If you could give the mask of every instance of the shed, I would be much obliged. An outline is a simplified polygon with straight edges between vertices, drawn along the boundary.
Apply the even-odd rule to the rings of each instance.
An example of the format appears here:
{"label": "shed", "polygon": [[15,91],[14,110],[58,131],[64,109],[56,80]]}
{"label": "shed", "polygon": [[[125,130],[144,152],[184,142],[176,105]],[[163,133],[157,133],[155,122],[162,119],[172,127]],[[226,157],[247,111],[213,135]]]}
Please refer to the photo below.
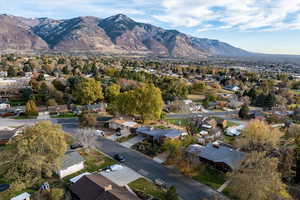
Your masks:
{"label": "shed", "polygon": [[11,198],[11,200],[30,200],[30,196],[31,196],[29,193],[25,192],[15,197]]}

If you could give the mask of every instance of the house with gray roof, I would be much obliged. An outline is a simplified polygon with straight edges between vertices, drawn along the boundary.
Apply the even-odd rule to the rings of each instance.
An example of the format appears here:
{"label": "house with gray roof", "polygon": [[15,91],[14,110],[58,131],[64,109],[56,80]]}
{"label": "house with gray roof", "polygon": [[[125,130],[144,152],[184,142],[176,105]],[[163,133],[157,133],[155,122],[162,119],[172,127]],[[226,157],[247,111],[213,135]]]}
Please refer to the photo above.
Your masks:
{"label": "house with gray roof", "polygon": [[61,161],[60,167],[57,173],[61,179],[67,176],[82,170],[84,169],[84,158],[76,151],[75,151],[69,150],[71,151],[67,151]]}
{"label": "house with gray roof", "polygon": [[218,169],[224,171],[231,171],[239,168],[241,163],[245,157],[246,153],[236,150],[232,148],[227,145],[218,143],[219,142],[214,142],[216,143],[210,143],[205,146],[194,144],[190,145],[187,149],[187,153],[194,156],[199,157],[200,161],[203,161],[208,163],[212,165]]}
{"label": "house with gray roof", "polygon": [[166,138],[171,139],[177,139],[183,136],[188,134],[180,130],[176,129],[162,129],[151,127],[143,126],[145,127],[140,127],[136,129],[136,133],[138,134],[142,134],[148,137],[151,137],[153,140],[158,141],[159,141]]}

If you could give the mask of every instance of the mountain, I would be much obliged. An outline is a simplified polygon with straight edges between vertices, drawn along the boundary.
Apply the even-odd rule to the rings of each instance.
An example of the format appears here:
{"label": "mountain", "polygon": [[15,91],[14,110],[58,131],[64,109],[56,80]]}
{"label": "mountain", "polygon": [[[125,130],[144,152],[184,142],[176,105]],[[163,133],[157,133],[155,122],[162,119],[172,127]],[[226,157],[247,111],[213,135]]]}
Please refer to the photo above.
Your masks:
{"label": "mountain", "polygon": [[249,56],[253,54],[217,40],[213,40],[202,38],[196,38],[174,30],[168,30],[148,24],[137,22],[123,14],[119,14],[103,19],[89,16],[63,20],[58,20],[46,18],[42,18],[30,19],[8,15],[0,15],[0,52],[59,52],[82,53],[117,54],[131,54],[152,55],[170,57],[193,58],[201,58],[209,56]]}

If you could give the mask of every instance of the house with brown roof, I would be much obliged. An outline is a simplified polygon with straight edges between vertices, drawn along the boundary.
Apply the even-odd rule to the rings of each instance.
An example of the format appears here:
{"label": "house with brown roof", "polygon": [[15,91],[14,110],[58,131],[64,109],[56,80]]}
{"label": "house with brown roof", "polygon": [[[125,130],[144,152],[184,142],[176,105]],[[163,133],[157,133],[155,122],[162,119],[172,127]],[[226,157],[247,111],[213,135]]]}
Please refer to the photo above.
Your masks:
{"label": "house with brown roof", "polygon": [[139,198],[132,193],[128,191],[125,187],[121,187],[115,184],[103,176],[99,174],[91,174],[93,175],[88,175],[84,176],[77,181],[77,182],[70,186],[70,190],[72,198],[72,200],[140,200],[140,198]]}

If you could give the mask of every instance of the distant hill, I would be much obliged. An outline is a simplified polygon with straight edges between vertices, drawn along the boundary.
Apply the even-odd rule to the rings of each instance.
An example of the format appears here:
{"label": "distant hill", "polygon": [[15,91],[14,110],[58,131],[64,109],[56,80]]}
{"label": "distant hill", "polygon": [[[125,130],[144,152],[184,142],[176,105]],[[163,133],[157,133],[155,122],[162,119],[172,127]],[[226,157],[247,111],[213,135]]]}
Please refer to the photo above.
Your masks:
{"label": "distant hill", "polygon": [[5,15],[0,15],[0,53],[19,52],[58,52],[81,53],[118,54],[130,54],[149,55],[182,58],[204,58],[210,56],[252,57],[256,54],[234,47],[226,43],[216,40],[212,40],[204,38],[196,38],[174,30],[167,30],[148,24],[136,22],[125,15],[119,14],[108,18],[102,19],[94,17],[81,17],[63,20],[58,20],[46,18],[42,18],[30,19],[3,14]]}

